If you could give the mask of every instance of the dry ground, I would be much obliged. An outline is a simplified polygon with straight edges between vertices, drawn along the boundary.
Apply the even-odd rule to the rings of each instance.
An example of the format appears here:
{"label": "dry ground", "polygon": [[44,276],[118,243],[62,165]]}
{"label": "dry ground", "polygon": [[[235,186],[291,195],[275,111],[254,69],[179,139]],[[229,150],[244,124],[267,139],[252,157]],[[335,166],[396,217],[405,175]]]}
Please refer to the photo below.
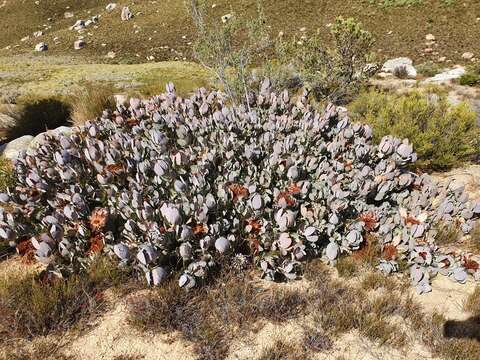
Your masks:
{"label": "dry ground", "polygon": [[[68,55],[83,61],[103,62],[140,63],[145,62],[147,57],[154,56],[155,61],[191,59],[191,42],[195,35],[194,28],[186,12],[183,0],[161,0],[117,1],[118,6],[112,13],[106,13],[105,6],[112,1],[84,0],[41,0],[36,2],[29,0],[0,0],[1,21],[0,56],[11,56],[17,54],[32,54],[36,43],[46,41],[51,49],[45,53],[35,54],[37,58]],[[300,35],[300,29],[305,27],[307,33],[319,31],[327,37],[329,24],[338,16],[353,16],[362,22],[377,38],[376,51],[379,58],[398,56],[410,56],[418,63],[431,59],[435,60],[442,56],[455,62],[461,61],[461,54],[468,51],[480,56],[480,44],[477,39],[480,28],[480,3],[476,0],[305,0],[298,1],[292,0],[264,0],[263,3],[271,30],[275,37],[281,30],[287,35]],[[208,3],[217,5],[211,10],[212,19],[219,22],[222,15],[233,12],[248,19],[256,10],[255,0],[228,1],[224,0],[212,0]],[[98,14],[102,15],[97,28],[90,26],[82,35],[87,43],[86,48],[80,51],[73,50],[73,42],[80,35],[68,29],[79,19],[86,19]],[[432,32],[438,40],[431,55],[421,55],[426,46],[424,36]],[[128,5],[136,17],[129,22],[120,21],[120,12],[123,5]],[[33,38],[33,31],[44,30],[44,36]],[[115,59],[106,59],[105,55],[112,50],[116,53]],[[74,12],[74,17],[65,19],[64,12]],[[400,6],[381,6],[385,3],[401,4]],[[401,5],[408,2],[417,4],[411,6]],[[20,40],[27,36],[31,37],[25,41]]]}

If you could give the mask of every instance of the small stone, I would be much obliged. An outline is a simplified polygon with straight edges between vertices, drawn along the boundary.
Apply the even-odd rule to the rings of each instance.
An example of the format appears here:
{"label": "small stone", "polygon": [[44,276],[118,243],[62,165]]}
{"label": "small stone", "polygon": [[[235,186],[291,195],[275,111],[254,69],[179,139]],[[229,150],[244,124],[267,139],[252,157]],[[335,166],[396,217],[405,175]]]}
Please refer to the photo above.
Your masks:
{"label": "small stone", "polygon": [[35,37],[39,37],[43,35],[43,32],[41,31],[37,31],[33,33],[34,38]]}
{"label": "small stone", "polygon": [[116,53],[112,51],[110,51],[110,53],[109,51],[105,57],[110,59],[114,59],[116,57]]}
{"label": "small stone", "polygon": [[80,40],[75,41],[74,44],[74,49],[76,50],[80,50],[84,48],[86,44],[84,40],[78,39]]}
{"label": "small stone", "polygon": [[84,29],[86,26],[84,21],[82,20],[77,20],[74,25],[71,26],[70,29],[71,30],[79,31]]}
{"label": "small stone", "polygon": [[432,34],[427,34],[425,37],[426,40],[429,41],[436,41],[436,39],[434,35]]}
{"label": "small stone", "polygon": [[121,20],[123,21],[127,21],[133,18],[133,14],[130,10],[129,7],[123,7],[121,14]]}
{"label": "small stone", "polygon": [[432,53],[433,51],[433,49],[431,48],[425,48],[424,51],[424,53]]}
{"label": "small stone", "polygon": [[64,15],[65,18],[71,18],[75,15],[71,12],[65,12]]}
{"label": "small stone", "polygon": [[40,52],[47,51],[48,49],[48,45],[44,42],[40,42],[42,43],[38,43],[35,47],[35,51]]}
{"label": "small stone", "polygon": [[230,14],[226,14],[221,17],[222,22],[225,23],[233,17],[233,15],[229,13]]}
{"label": "small stone", "polygon": [[111,12],[112,11],[116,8],[117,4],[115,3],[110,3],[105,7],[107,8],[105,8],[107,12]]}
{"label": "small stone", "polygon": [[446,61],[446,57],[445,56],[441,56],[443,57],[438,58],[438,62],[445,62]]}
{"label": "small stone", "polygon": [[462,54],[462,58],[468,60],[472,59],[474,56],[475,55],[471,52],[466,52]]}

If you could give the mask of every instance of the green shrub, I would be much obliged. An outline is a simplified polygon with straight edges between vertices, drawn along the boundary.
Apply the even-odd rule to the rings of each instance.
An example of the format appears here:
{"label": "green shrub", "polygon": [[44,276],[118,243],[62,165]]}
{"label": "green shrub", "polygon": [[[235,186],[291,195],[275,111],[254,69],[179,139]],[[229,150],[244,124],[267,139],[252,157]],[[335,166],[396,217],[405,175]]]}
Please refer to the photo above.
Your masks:
{"label": "green shrub", "polygon": [[480,75],[470,72],[468,72],[466,73],[460,77],[459,81],[460,85],[469,86],[471,86],[480,85]]}
{"label": "green shrub", "polygon": [[407,79],[409,75],[407,70],[406,66],[399,66],[395,68],[393,73],[396,78],[403,79]]}
{"label": "green shrub", "polygon": [[101,115],[103,111],[108,109],[113,111],[116,105],[113,88],[111,86],[98,84],[87,84],[76,92],[71,98],[72,109],[71,120],[74,125],[79,126],[85,123],[86,121],[95,119]]}
{"label": "green shrub", "polygon": [[12,140],[25,135],[30,135],[34,136],[47,130],[56,128],[60,126],[67,125],[70,118],[71,110],[70,105],[61,99],[55,97],[45,98],[27,97],[20,100],[16,109],[8,111],[8,115],[14,119],[13,125],[0,129],[0,137],[8,140]]}
{"label": "green shrub", "polygon": [[416,66],[416,68],[418,73],[426,77],[432,77],[436,75],[442,71],[442,66],[436,63],[432,62],[427,62]]}
{"label": "green shrub", "polygon": [[474,112],[464,103],[454,106],[449,104],[445,95],[432,93],[425,94],[415,91],[401,95],[375,91],[363,92],[349,107],[352,118],[357,121],[371,124],[373,128],[374,139],[377,144],[384,135],[393,135],[401,139],[407,138],[412,142],[419,159],[416,164],[420,169],[445,170],[457,166],[470,159],[472,155],[479,154],[479,131],[476,125],[476,117]]}
{"label": "green shrub", "polygon": [[12,165],[10,161],[2,157],[0,157],[0,192],[5,192],[8,187],[13,186],[14,182],[13,172]]}
{"label": "green shrub", "polygon": [[247,20],[234,14],[230,19],[225,19],[223,24],[216,23],[209,18],[206,3],[198,0],[186,0],[186,5],[196,27],[198,37],[194,43],[193,52],[197,61],[214,74],[226,94],[233,103],[239,103],[247,99],[253,79],[252,67],[259,61],[265,61],[266,51],[271,44],[267,29],[265,16],[260,2],[257,3],[257,12],[254,18]]}
{"label": "green shrub", "polygon": [[376,66],[367,66],[374,41],[372,35],[361,27],[361,25],[352,18],[345,19],[339,16],[331,28],[331,35],[333,39],[333,47],[328,49],[325,45],[325,39],[318,33],[300,41],[294,40],[289,42],[285,41],[280,41],[277,47],[283,63],[293,65],[304,85],[309,88],[317,101],[325,100],[340,104],[350,101],[359,91],[376,69]]}

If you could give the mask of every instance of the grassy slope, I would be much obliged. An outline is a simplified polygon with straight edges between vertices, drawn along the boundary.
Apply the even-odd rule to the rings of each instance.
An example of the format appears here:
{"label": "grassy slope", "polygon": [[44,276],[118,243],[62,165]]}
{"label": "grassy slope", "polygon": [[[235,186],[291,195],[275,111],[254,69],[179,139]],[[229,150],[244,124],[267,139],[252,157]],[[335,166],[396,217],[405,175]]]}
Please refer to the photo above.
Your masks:
{"label": "grassy slope", "polygon": [[[145,62],[147,56],[153,55],[157,60],[189,59],[190,47],[188,43],[194,37],[194,30],[183,5],[183,0],[137,1],[130,3],[120,3],[112,13],[106,13],[104,9],[109,0],[41,0],[39,6],[30,0],[5,0],[0,25],[0,49],[11,44],[11,50],[0,50],[0,57],[27,52],[32,53],[33,46],[40,41],[46,41],[50,46],[48,53],[36,56],[67,55],[87,61],[97,61],[109,51],[114,51],[118,54],[114,62]],[[460,61],[462,52],[470,51],[480,55],[480,44],[478,40],[480,22],[475,19],[480,16],[480,2],[476,0],[457,0],[453,5],[447,6],[440,0],[423,0],[423,4],[409,7],[383,8],[371,0],[263,0],[273,35],[281,30],[288,34],[298,33],[298,29],[305,26],[309,32],[318,29],[327,35],[328,29],[326,25],[339,15],[356,17],[378,38],[377,50],[380,57],[407,55],[420,62],[429,59],[420,55],[420,51],[425,48],[425,35],[432,32],[437,38],[439,55],[432,55],[432,60],[444,55],[455,61]],[[213,1],[217,6],[211,11],[216,20],[222,15],[233,11],[246,17],[255,11],[255,0],[228,1],[224,0]],[[97,14],[102,14],[98,28],[89,27],[84,35],[88,45],[86,49],[77,52],[73,51],[73,42],[78,34],[67,29],[78,19],[86,19]],[[120,19],[121,7],[128,4],[134,13],[141,12],[132,20],[124,23]],[[32,33],[45,25],[52,25],[42,38],[33,38]],[[63,15],[66,10],[76,13],[73,18],[65,19]],[[29,34],[31,39],[23,43],[19,40]],[[61,43],[54,46],[53,37],[58,37]],[[134,26],[138,26],[140,30],[136,35]],[[48,22],[50,16],[53,20]]]}
{"label": "grassy slope", "polygon": [[124,64],[118,65],[108,64],[70,63],[72,59],[63,57],[53,62],[46,58],[34,61],[30,58],[24,59],[16,58],[12,59],[6,58],[0,58],[0,104],[2,99],[14,99],[19,96],[31,94],[39,96],[62,95],[70,94],[77,87],[87,82],[108,84],[120,92],[134,92],[141,91],[145,96],[163,92],[167,82],[174,82],[179,93],[184,94],[194,89],[208,84],[209,74],[199,65],[190,62],[170,61],[156,63],[134,64]]}

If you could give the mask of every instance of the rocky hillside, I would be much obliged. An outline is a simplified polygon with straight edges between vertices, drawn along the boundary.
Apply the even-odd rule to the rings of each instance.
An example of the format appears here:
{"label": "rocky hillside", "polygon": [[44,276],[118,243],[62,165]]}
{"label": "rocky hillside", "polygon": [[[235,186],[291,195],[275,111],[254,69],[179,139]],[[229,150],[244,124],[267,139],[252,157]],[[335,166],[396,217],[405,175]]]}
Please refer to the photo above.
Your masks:
{"label": "rocky hillside", "polygon": [[[185,9],[183,0],[146,0],[113,3],[95,0],[0,0],[1,21],[0,56],[10,56],[18,54],[33,54],[36,46],[43,42],[48,46],[48,51],[35,53],[42,56],[69,55],[90,61],[139,63],[149,61],[190,59],[191,43],[195,35],[194,29]],[[290,35],[319,31],[327,35],[329,25],[336,16],[354,16],[377,37],[376,49],[379,59],[401,55],[411,57],[417,64],[429,60],[438,61],[467,62],[461,55],[468,53],[478,57],[480,52],[478,37],[480,30],[480,2],[476,0],[325,0],[320,2],[315,0],[285,1],[264,0],[263,3],[271,30],[274,35],[280,32]],[[223,15],[230,14],[247,17],[255,12],[255,0],[230,1],[222,0],[210,1],[212,19],[220,21]],[[434,34],[435,43],[425,38],[426,34]],[[129,12],[125,12],[122,21],[122,11],[125,6],[129,6]]]}

